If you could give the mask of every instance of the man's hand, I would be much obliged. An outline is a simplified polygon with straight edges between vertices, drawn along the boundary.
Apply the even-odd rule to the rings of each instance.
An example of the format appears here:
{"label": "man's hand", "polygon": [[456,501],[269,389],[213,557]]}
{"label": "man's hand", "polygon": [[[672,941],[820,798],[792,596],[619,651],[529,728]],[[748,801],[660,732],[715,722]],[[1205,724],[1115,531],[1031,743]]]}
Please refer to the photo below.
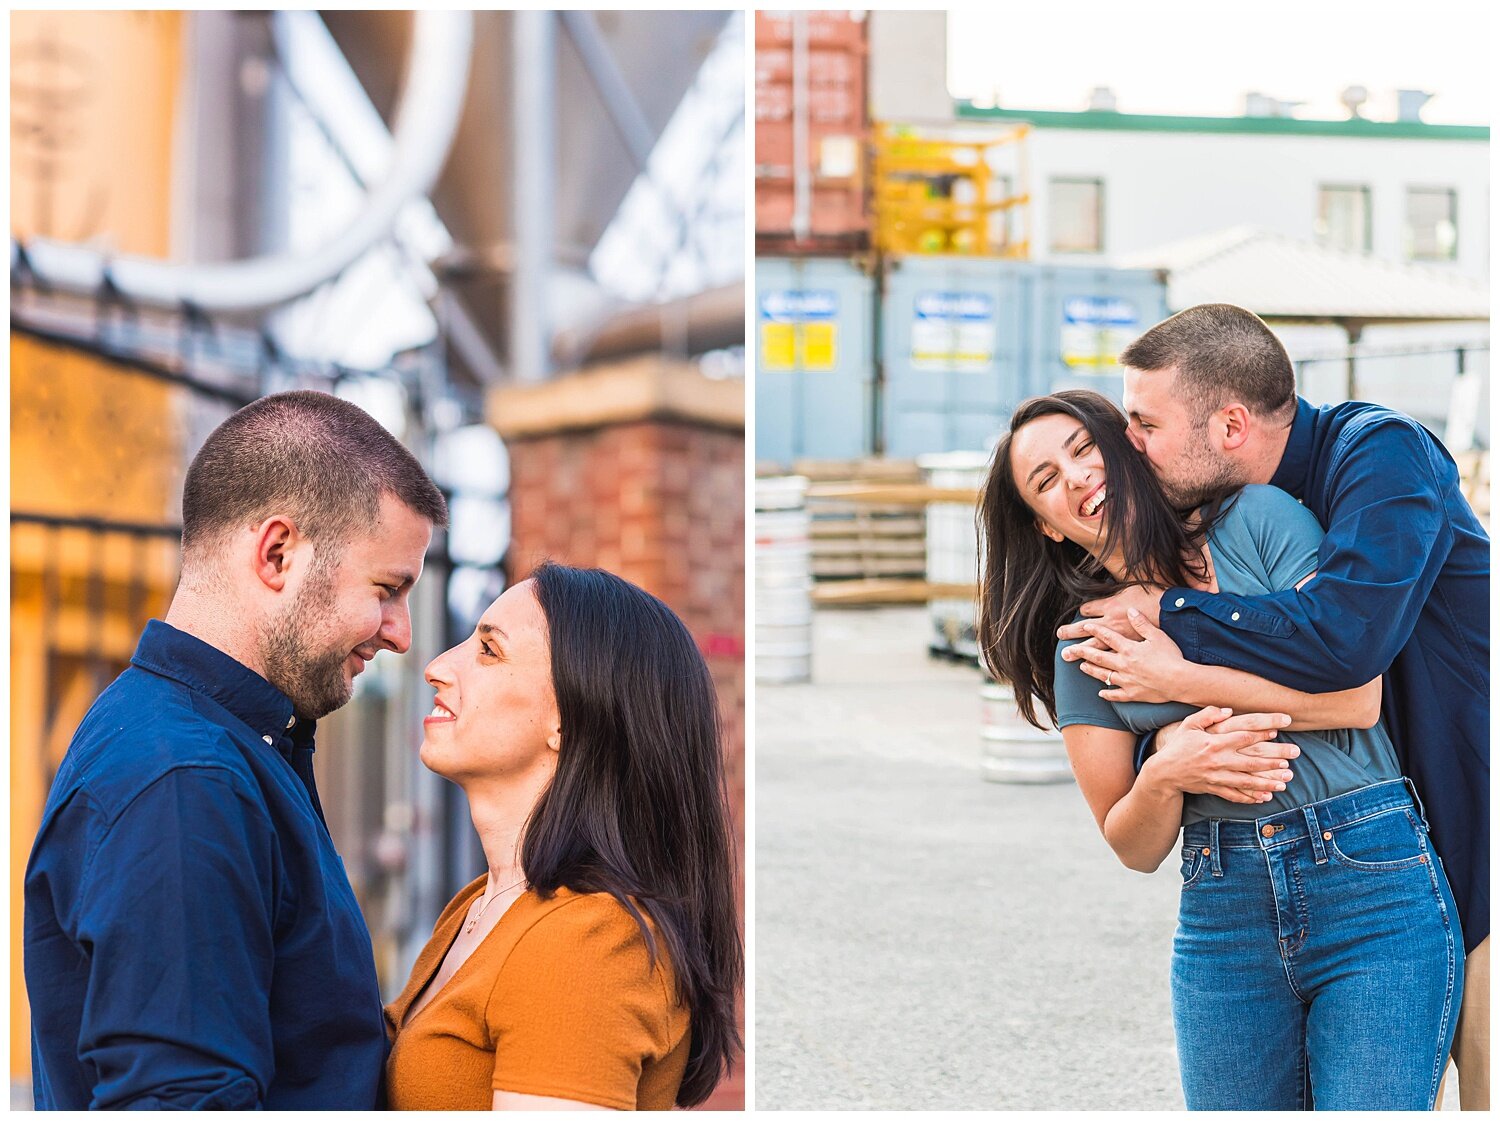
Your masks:
{"label": "man's hand", "polygon": [[1062,654],[1064,661],[1079,661],[1081,670],[1108,686],[1098,696],[1109,701],[1164,702],[1181,699],[1183,676],[1190,666],[1173,640],[1138,611],[1130,607],[1128,614],[1133,630],[1143,636],[1138,642],[1101,623],[1090,621],[1080,624],[1093,641],[1068,647]]}
{"label": "man's hand", "polygon": [[1125,635],[1139,637],[1129,618],[1128,611],[1133,608],[1154,625],[1159,625],[1159,605],[1164,589],[1153,586],[1135,585],[1124,589],[1105,599],[1086,602],[1080,610],[1082,615],[1086,617],[1084,622],[1065,624],[1056,632],[1059,639],[1082,639],[1090,637],[1085,629],[1088,619],[1097,619],[1112,630]]}
{"label": "man's hand", "polygon": [[1273,742],[1279,730],[1292,723],[1288,714],[1247,713],[1232,715],[1229,709],[1208,706],[1176,725],[1170,725],[1157,733],[1155,754],[1144,763],[1143,774],[1149,767],[1161,781],[1185,793],[1210,794],[1244,805],[1269,801],[1273,793],[1284,789],[1293,776],[1288,761],[1300,755],[1300,748],[1292,742]]}

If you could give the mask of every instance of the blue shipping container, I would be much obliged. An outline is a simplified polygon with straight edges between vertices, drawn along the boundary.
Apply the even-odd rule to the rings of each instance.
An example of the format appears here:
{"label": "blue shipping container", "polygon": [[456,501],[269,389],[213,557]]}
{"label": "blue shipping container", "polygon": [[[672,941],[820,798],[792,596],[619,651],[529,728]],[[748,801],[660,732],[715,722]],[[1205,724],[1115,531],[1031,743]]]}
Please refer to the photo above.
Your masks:
{"label": "blue shipping container", "polygon": [[903,459],[938,452],[989,450],[1018,403],[1028,397],[1067,387],[1093,387],[1119,401],[1123,383],[1115,358],[1127,343],[1168,314],[1164,284],[1154,271],[1054,265],[967,257],[909,257],[887,260],[881,326],[883,381],[879,412],[880,442],[886,455]]}
{"label": "blue shipping container", "polygon": [[873,342],[874,282],[853,261],[827,258],[758,258],[755,263],[756,310],[755,459],[787,465],[798,458],[851,459],[871,455],[874,414]]}

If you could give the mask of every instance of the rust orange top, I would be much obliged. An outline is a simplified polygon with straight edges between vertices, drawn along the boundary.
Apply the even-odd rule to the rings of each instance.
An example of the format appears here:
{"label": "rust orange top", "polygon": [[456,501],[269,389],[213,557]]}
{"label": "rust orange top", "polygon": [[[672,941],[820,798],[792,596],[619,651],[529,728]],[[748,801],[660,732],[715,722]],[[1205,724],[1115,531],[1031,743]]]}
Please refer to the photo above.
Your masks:
{"label": "rust orange top", "polygon": [[435,996],[402,1027],[405,1013],[438,970],[486,877],[481,876],[461,891],[442,913],[404,991],[384,1010],[393,1042],[386,1070],[390,1109],[491,1109],[494,1089],[563,1098],[619,1109],[672,1109],[688,1058],[690,1015],[676,1000],[672,972],[659,936],[657,966],[653,969],[640,928],[623,906],[607,894],[577,894],[562,888],[548,901],[529,891],[512,903],[483,941]]}

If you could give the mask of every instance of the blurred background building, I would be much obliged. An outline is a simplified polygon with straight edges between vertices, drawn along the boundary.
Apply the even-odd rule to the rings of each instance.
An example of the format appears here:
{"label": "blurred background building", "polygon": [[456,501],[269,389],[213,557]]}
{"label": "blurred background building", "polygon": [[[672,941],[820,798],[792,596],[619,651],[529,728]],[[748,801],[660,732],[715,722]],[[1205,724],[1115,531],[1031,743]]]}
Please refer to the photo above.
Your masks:
{"label": "blurred background building", "polygon": [[[424,771],[415,755],[430,698],[420,672],[429,658],[465,636],[489,601],[543,558],[609,568],[666,599],[698,638],[720,691],[733,802],[743,842],[744,17],[729,12],[109,12],[13,12],[11,19],[12,1079],[17,1103],[28,1101],[29,1019],[20,961],[21,877],[49,783],[81,715],[127,663],[145,620],[163,613],[176,581],[182,473],[204,436],[236,408],[267,392],[322,388],[359,403],[408,445],[448,493],[452,517],[413,596],[413,650],[372,664],[350,705],[322,722],[317,768],[328,821],[368,920],[387,997],[399,988],[442,905],[484,865],[459,791]],[[744,1100],[738,1074],[710,1103],[732,1109]]]}
{"label": "blurred background building", "polygon": [[[1298,368],[1300,391],[1319,404],[1353,397],[1376,400],[1416,415],[1458,452],[1487,447],[1489,128],[1483,124],[1426,123],[1422,116],[1433,92],[1329,85],[1328,100],[1342,107],[1337,119],[1313,118],[1296,102],[1246,90],[1237,115],[1137,113],[1067,58],[1049,69],[1077,85],[1076,110],[1002,102],[998,92],[1021,66],[1018,44],[1067,18],[1038,8],[1011,21],[972,12],[761,12],[756,23],[757,458],[773,463],[870,455],[901,457],[986,448],[1021,398],[1069,385],[1090,385],[1119,396],[1116,355],[1125,342],[1165,315],[1197,302],[1232,301],[1259,313],[1281,334]],[[1203,53],[1165,25],[1149,36],[1164,57]],[[969,87],[991,82],[987,97],[954,99],[948,89],[959,60]],[[1118,55],[1140,46],[1140,28]]]}
{"label": "blurred background building", "polygon": [[[759,476],[809,476],[811,522],[774,546],[805,550],[816,602],[933,602],[935,649],[972,657],[973,524],[961,495],[977,484],[990,449],[1022,399],[1066,387],[1089,387],[1121,399],[1120,350],[1159,319],[1198,302],[1233,302],[1261,315],[1289,348],[1301,393],[1317,404],[1364,398],[1409,412],[1435,433],[1458,460],[1471,501],[1488,518],[1489,376],[1489,126],[1422,119],[1442,97],[1418,88],[1367,89],[1338,79],[1359,62],[1362,37],[1380,37],[1380,22],[1315,14],[1295,33],[1268,20],[1243,18],[1236,34],[1259,45],[1232,60],[1264,88],[1319,89],[1313,105],[1248,89],[1218,116],[1203,110],[1213,96],[1177,78],[1179,70],[1210,86],[1221,28],[1166,17],[1154,26],[1112,13],[1113,42],[1073,42],[1067,12],[1038,5],[998,12],[880,11],[757,12],[755,19],[756,462]],[[1435,18],[1409,28],[1429,64],[1442,68],[1447,24]],[[791,612],[801,636],[762,634],[806,655],[806,607]],[[1443,72],[1461,94],[1475,83],[1461,51]],[[1041,107],[1003,96],[1004,89],[1051,86]],[[1106,71],[1154,111],[1138,112],[1097,76]],[[1483,100],[1459,97],[1460,116],[1484,118]],[[931,503],[902,487],[925,483],[947,492]],[[1382,71],[1435,76],[1400,57]],[[781,493],[765,508],[773,523],[788,497]],[[1172,78],[1150,60],[1174,59]]]}

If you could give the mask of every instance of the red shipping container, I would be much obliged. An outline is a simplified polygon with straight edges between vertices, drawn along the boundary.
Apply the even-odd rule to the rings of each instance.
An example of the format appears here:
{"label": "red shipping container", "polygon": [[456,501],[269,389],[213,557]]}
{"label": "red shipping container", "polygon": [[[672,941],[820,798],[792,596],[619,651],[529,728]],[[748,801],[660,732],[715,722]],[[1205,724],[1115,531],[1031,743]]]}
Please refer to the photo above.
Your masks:
{"label": "red shipping container", "polygon": [[[866,174],[869,127],[866,99],[866,26],[862,12],[757,12],[755,36],[756,121],[755,164],[757,181],[756,226],[758,242],[775,243],[779,252],[849,251],[866,247],[869,235]],[[794,34],[804,34],[806,72],[797,83]],[[803,166],[797,166],[795,139],[800,129],[806,129],[807,150]],[[805,214],[797,214],[799,182],[805,189]],[[802,103],[797,105],[795,91],[800,84],[806,91]]]}

